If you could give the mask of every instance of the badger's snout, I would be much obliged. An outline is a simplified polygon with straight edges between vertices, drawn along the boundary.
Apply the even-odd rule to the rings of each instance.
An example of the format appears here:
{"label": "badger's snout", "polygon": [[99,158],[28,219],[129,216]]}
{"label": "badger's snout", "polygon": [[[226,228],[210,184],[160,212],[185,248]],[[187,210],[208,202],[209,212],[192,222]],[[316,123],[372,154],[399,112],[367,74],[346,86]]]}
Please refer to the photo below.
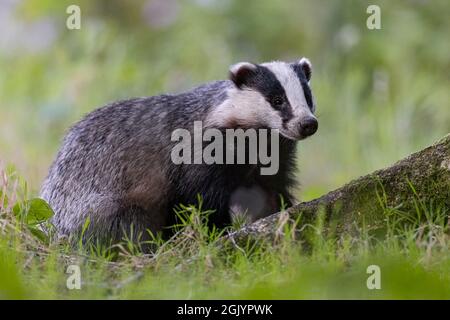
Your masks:
{"label": "badger's snout", "polygon": [[318,122],[316,118],[311,116],[304,118],[300,121],[298,129],[299,129],[299,135],[304,138],[308,137],[312,135],[317,131],[318,127]]}

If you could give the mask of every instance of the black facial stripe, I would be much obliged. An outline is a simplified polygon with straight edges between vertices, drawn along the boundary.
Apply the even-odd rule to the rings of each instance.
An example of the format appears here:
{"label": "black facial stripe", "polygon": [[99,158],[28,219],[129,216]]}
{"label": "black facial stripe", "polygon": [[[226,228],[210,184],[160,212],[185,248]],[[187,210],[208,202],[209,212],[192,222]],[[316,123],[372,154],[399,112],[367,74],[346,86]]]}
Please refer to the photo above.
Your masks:
{"label": "black facial stripe", "polygon": [[[263,66],[258,65],[256,70],[253,75],[254,76],[249,77],[245,84],[245,86],[260,92],[271,105],[275,109],[280,111],[283,121],[287,121],[293,117],[292,108],[287,98],[286,93],[283,87],[279,81],[273,73],[267,68]],[[277,106],[273,103],[275,97],[279,97],[283,99],[284,102],[282,106]]]}
{"label": "black facial stripe", "polygon": [[310,110],[313,110],[313,105],[312,94],[309,85],[305,82],[301,82],[302,87],[306,101]]}
{"label": "black facial stripe", "polygon": [[296,74],[301,84],[304,94],[304,96],[310,110],[313,110],[313,103],[311,90],[308,83],[306,76],[304,73],[302,66],[298,64],[292,64],[291,66],[294,71]]}

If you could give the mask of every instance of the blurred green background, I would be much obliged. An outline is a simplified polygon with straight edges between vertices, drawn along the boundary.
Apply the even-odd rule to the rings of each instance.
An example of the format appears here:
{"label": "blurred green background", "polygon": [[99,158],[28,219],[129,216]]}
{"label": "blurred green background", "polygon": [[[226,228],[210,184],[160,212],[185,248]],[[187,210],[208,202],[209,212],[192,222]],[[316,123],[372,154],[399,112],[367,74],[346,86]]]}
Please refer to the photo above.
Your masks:
{"label": "blurred green background", "polygon": [[[241,61],[295,60],[303,56],[310,58],[314,68],[312,83],[320,124],[318,134],[299,145],[299,175],[302,186],[300,197],[304,200],[314,198],[360,175],[385,166],[429,144],[450,131],[450,40],[450,4],[449,0],[435,1],[312,1],[164,0],[120,1],[0,0],[0,160],[14,167],[29,183],[32,193],[36,194],[67,128],[84,114],[109,102],[130,97],[182,91],[211,80],[227,78],[229,65]],[[66,25],[66,9],[71,3],[81,6],[81,30],[67,30]],[[369,30],[366,26],[368,4],[378,4],[381,9],[381,30]]]}

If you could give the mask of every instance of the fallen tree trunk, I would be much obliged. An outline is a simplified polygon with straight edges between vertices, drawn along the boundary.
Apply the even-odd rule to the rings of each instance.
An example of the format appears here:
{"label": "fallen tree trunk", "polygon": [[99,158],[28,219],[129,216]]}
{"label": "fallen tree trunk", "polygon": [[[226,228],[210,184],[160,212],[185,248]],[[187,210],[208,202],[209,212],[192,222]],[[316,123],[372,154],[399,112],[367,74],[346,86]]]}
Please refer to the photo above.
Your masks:
{"label": "fallen tree trunk", "polygon": [[389,167],[359,178],[313,201],[299,203],[283,212],[279,212],[250,224],[235,232],[228,235],[226,239],[236,243],[242,243],[252,238],[276,239],[282,229],[282,225],[287,221],[297,221],[296,230],[301,230],[305,225],[313,223],[317,220],[318,213],[322,213],[322,224],[324,228],[331,227],[336,234],[351,233],[359,230],[363,224],[371,232],[379,232],[386,227],[386,217],[392,213],[401,213],[402,218],[409,214],[425,218],[424,211],[429,210],[432,214],[439,212],[448,216],[450,212],[450,133],[433,145],[413,154]]}

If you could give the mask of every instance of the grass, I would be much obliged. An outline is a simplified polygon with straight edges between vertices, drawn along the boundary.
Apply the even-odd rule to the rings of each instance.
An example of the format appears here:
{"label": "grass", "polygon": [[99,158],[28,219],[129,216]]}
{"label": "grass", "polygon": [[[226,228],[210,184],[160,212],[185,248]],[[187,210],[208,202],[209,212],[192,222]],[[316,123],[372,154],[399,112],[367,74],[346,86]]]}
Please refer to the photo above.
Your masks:
{"label": "grass", "polygon": [[[345,234],[330,236],[333,232],[323,232],[324,226],[320,218],[312,225],[306,227],[307,243],[293,240],[292,221],[279,228],[283,233],[276,242],[261,241],[225,250],[219,244],[223,232],[207,229],[206,224],[208,213],[201,209],[201,204],[179,207],[177,213],[181,219],[174,237],[165,242],[155,237],[151,242],[155,249],[153,254],[142,254],[138,246],[125,239],[122,243],[111,248],[104,248],[93,245],[71,248],[63,241],[46,241],[32,232],[36,214],[46,211],[40,206],[16,206],[23,201],[18,195],[23,194],[23,185],[3,172],[2,189],[3,199],[0,216],[0,298],[15,299],[186,299],[360,299],[450,299],[450,242],[447,212],[428,207],[419,202],[415,212],[400,214],[384,206],[386,234],[375,238],[362,224],[358,235]],[[66,285],[70,276],[67,272],[68,265],[80,266],[81,278],[81,290],[69,290]],[[378,265],[381,271],[381,289],[369,290],[366,283],[370,275],[367,270],[370,265]]]}

